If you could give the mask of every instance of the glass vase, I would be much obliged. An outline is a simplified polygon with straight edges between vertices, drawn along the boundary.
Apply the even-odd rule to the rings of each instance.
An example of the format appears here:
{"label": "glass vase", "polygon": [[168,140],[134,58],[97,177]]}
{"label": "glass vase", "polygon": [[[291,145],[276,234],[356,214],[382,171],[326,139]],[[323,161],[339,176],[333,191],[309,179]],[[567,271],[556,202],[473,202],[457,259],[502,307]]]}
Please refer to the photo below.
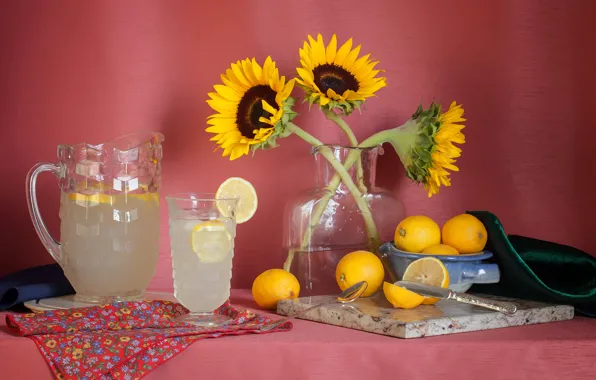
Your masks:
{"label": "glass vase", "polygon": [[[312,154],[315,163],[314,180],[314,187],[287,202],[284,211],[283,239],[284,267],[296,276],[301,286],[300,296],[309,296],[338,293],[340,290],[335,279],[335,269],[340,259],[348,253],[358,250],[370,250],[369,240],[362,213],[349,189],[343,181],[335,189],[332,182],[336,172],[328,160],[321,155],[320,148],[314,148]],[[361,191],[372,214],[381,242],[392,241],[396,225],[404,218],[403,204],[394,197],[392,193],[375,185],[377,158],[384,153],[381,146],[369,148],[354,148],[338,146],[323,146],[330,149],[336,159],[343,163],[350,153],[359,153],[359,158],[354,166],[348,169],[348,173],[352,180]]]}

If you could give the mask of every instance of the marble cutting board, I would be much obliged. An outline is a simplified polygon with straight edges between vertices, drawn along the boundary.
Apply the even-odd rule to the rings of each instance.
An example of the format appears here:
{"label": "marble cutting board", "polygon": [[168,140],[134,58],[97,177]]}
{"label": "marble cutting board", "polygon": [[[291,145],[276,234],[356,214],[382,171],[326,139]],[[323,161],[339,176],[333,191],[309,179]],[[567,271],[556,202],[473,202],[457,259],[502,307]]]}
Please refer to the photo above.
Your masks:
{"label": "marble cutting board", "polygon": [[[358,330],[401,338],[416,338],[519,326],[568,320],[574,318],[574,307],[565,305],[553,305],[536,302],[481,295],[483,297],[516,303],[518,310],[514,315],[508,316],[487,309],[443,299],[434,305],[422,305],[416,308],[407,310],[393,308],[380,292],[372,297],[358,299],[350,304],[343,305],[336,302],[322,306],[309,312],[300,318]],[[300,311],[314,305],[334,300],[334,296],[315,296],[279,301],[277,308],[278,314],[287,315]]]}

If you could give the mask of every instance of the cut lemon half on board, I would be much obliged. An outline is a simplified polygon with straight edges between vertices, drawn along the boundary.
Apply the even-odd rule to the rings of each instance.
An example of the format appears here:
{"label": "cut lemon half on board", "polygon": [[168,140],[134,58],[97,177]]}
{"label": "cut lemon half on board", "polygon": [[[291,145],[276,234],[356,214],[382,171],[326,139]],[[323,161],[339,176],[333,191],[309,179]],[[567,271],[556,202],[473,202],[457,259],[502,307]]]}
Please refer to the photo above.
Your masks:
{"label": "cut lemon half on board", "polygon": [[[448,271],[444,264],[439,259],[432,257],[421,258],[410,263],[406,269],[402,277],[402,280],[407,281],[445,288],[449,287],[450,280]],[[423,304],[433,304],[439,301],[439,298],[429,297],[425,297]]]}
{"label": "cut lemon half on board", "polygon": [[418,306],[424,301],[425,297],[401,287],[387,282],[383,282],[383,291],[386,298],[395,308],[410,309],[414,308]]}
{"label": "cut lemon half on board", "polygon": [[[253,217],[257,210],[258,204],[258,199],[256,191],[253,185],[248,181],[239,177],[231,177],[224,181],[219,187],[216,192],[216,198],[238,198],[238,203],[236,207],[236,223],[239,224],[245,223]],[[218,203],[217,208],[224,216],[228,216],[229,212],[223,206]]]}
{"label": "cut lemon half on board", "polygon": [[216,263],[225,260],[232,250],[233,246],[233,238],[226,228],[225,223],[218,221],[208,221],[197,224],[191,232],[191,244],[193,252],[195,252],[201,262],[210,263]]}

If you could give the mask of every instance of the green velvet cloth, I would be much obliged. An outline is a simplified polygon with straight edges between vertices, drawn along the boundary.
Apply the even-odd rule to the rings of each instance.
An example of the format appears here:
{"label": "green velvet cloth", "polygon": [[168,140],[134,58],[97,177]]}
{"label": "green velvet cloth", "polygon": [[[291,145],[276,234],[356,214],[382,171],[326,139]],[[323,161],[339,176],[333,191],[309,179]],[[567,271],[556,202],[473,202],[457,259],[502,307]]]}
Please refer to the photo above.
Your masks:
{"label": "green velvet cloth", "polygon": [[527,299],[559,304],[573,305],[578,313],[587,316],[596,317],[596,258],[587,253],[569,246],[522,236],[506,234],[503,227],[497,217],[490,212],[482,211],[467,211],[482,221],[488,231],[488,240],[486,249],[494,253],[493,260],[500,266],[501,278],[499,284],[475,284],[469,291],[523,299]]}

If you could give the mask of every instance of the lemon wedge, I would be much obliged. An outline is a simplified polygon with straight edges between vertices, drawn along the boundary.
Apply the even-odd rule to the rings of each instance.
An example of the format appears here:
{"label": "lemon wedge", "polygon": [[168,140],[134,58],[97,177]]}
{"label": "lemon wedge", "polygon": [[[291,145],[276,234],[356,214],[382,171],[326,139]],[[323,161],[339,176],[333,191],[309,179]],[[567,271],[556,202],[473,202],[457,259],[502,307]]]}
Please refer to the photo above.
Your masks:
{"label": "lemon wedge", "polygon": [[134,194],[112,194],[112,195],[101,193],[88,194],[76,193],[69,193],[68,195],[69,199],[75,201],[78,205],[91,206],[99,204],[107,204],[112,205],[118,202],[123,202],[129,199],[138,199],[142,201],[153,202],[159,204],[159,193],[148,193]]}
{"label": "lemon wedge", "polygon": [[192,249],[197,255],[200,261],[206,263],[214,263],[221,262],[227,258],[231,253],[233,246],[233,238],[226,228],[225,224],[220,221],[207,221],[195,225],[191,233],[191,245]]}
{"label": "lemon wedge", "polygon": [[383,291],[387,299],[395,308],[410,309],[414,308],[420,305],[423,301],[425,297],[404,288],[388,282],[383,282]]}
{"label": "lemon wedge", "polygon": [[[425,257],[414,261],[408,265],[402,277],[402,280],[414,282],[445,288],[449,287],[450,280],[448,271],[444,264],[439,259],[432,257]],[[439,301],[439,298],[429,297],[425,297],[423,304],[433,304]]]}
{"label": "lemon wedge", "polygon": [[[224,181],[219,187],[216,192],[216,198],[228,198],[237,197],[239,200],[236,209],[236,223],[239,224],[245,223],[253,217],[257,210],[258,204],[258,199],[256,191],[253,185],[248,181],[239,177],[231,177]],[[228,210],[218,204],[216,205],[221,215],[228,216]]]}

